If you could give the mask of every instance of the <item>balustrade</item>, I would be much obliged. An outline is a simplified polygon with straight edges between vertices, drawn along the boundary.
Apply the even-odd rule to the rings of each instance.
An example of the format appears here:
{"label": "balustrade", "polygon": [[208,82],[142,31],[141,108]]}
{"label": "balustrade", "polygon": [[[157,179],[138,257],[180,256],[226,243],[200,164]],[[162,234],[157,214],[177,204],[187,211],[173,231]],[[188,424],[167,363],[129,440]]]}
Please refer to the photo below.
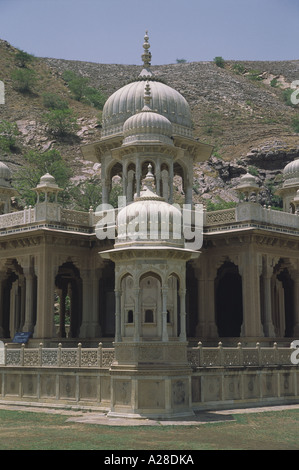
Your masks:
{"label": "balustrade", "polygon": [[[9,348],[6,344],[4,348],[4,362],[1,366],[32,367],[47,367],[80,368],[91,367],[110,368],[114,359],[114,348],[104,348],[100,342],[97,348],[83,348],[80,342],[76,348],[63,348],[60,343],[57,348],[44,348],[42,343],[36,348],[29,348],[22,344],[20,348]],[[246,367],[251,366],[262,367],[284,365],[292,365],[291,359],[291,355],[294,349],[290,347],[279,347],[276,343],[271,347],[261,347],[258,342],[255,347],[243,347],[241,343],[238,343],[237,347],[223,347],[221,341],[217,347],[204,347],[199,342],[197,347],[187,347],[188,361],[192,368],[223,367]]]}

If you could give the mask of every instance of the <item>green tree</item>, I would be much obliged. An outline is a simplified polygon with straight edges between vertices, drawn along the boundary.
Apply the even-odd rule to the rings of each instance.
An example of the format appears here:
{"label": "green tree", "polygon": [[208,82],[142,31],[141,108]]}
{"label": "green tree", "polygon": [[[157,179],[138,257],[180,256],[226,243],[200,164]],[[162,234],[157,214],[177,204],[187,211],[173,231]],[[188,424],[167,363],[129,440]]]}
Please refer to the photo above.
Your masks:
{"label": "green tree", "polygon": [[32,189],[35,188],[44,174],[49,173],[55,178],[56,182],[63,190],[59,195],[59,200],[63,205],[67,205],[70,201],[70,190],[71,186],[70,179],[72,175],[72,171],[66,164],[57,150],[49,150],[49,151],[42,153],[35,151],[31,151],[24,155],[25,165],[13,175],[13,185],[19,192],[18,202],[20,206],[29,205],[34,205],[36,201],[36,196]]}
{"label": "green tree", "polygon": [[76,77],[67,84],[69,88],[72,93],[74,99],[78,101],[81,101],[85,95],[86,88],[88,83],[88,79],[83,77]]}
{"label": "green tree", "polygon": [[93,177],[73,186],[70,191],[71,203],[75,210],[81,210],[88,211],[90,207],[96,208],[101,203],[102,199],[102,189],[101,182],[98,177]]}
{"label": "green tree", "polygon": [[10,153],[16,149],[16,138],[19,133],[18,128],[16,123],[11,123],[8,121],[4,120],[0,122],[0,147],[2,151]]}
{"label": "green tree", "polygon": [[34,60],[34,56],[22,50],[18,50],[18,51],[15,56],[15,62],[17,66],[22,68],[27,66],[29,64]]}
{"label": "green tree", "polygon": [[176,59],[176,62],[179,64],[185,63],[188,61],[185,59]]}
{"label": "green tree", "polygon": [[61,99],[61,97],[53,93],[45,93],[41,96],[43,96],[43,104],[46,108],[51,109],[66,109],[68,108],[68,104],[66,100]]}
{"label": "green tree", "polygon": [[43,118],[49,133],[57,137],[63,137],[74,134],[78,130],[77,119],[72,110],[70,109],[54,109],[43,115]]}
{"label": "green tree", "polygon": [[118,197],[123,195],[122,186],[122,184],[120,183],[114,183],[112,186],[111,192],[110,193],[109,202],[114,208],[118,207]]}
{"label": "green tree", "polygon": [[83,101],[86,102],[91,105],[100,110],[102,110],[106,100],[105,96],[98,90],[94,88],[90,87],[88,87],[85,89]]}
{"label": "green tree", "polygon": [[225,64],[225,63],[224,59],[220,56],[218,56],[213,59],[215,64],[219,67],[222,68],[224,68]]}
{"label": "green tree", "polygon": [[18,91],[22,93],[31,93],[33,90],[36,83],[37,77],[35,71],[31,69],[27,69],[26,68],[22,69],[18,69],[13,71],[11,75],[11,78],[13,82],[13,87]]}
{"label": "green tree", "polygon": [[102,109],[106,100],[106,98],[101,91],[88,85],[89,79],[85,77],[80,77],[73,72],[68,70],[63,73],[63,79],[67,82],[68,87],[72,94],[72,96],[75,100],[84,102],[98,109]]}

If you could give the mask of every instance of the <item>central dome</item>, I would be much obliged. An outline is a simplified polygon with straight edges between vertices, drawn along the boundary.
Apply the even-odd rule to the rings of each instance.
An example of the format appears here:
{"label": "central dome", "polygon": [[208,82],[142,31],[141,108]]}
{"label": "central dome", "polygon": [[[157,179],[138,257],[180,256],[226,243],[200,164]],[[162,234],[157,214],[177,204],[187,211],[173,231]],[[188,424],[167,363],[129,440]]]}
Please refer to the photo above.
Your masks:
{"label": "central dome", "polygon": [[116,134],[122,133],[124,123],[129,117],[134,115],[142,110],[144,101],[144,81],[150,81],[152,98],[151,107],[153,111],[167,118],[173,126],[173,134],[192,137],[193,130],[193,126],[190,108],[185,98],[176,90],[158,80],[156,80],[149,68],[150,62],[145,58],[146,54],[150,54],[146,47],[146,52],[142,57],[144,61],[144,68],[139,76],[135,81],[124,86],[111,95],[106,102],[103,109],[102,120],[102,136],[107,137]]}

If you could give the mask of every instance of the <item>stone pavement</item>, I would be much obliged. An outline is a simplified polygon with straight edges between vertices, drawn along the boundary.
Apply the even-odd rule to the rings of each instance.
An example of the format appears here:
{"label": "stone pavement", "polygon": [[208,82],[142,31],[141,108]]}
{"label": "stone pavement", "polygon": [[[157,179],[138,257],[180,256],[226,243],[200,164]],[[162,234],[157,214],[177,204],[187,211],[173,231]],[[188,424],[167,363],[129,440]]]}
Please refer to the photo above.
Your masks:
{"label": "stone pavement", "polygon": [[102,411],[96,411],[84,410],[80,408],[59,407],[46,405],[15,403],[0,403],[0,410],[3,409],[15,411],[37,412],[42,413],[63,415],[67,417],[66,421],[79,423],[112,426],[171,426],[175,425],[184,426],[200,425],[213,422],[233,421],[235,414],[264,412],[277,411],[295,409],[299,409],[299,404],[289,405],[283,405],[249,408],[207,411],[200,411],[196,412],[194,417],[191,417],[172,420],[168,419],[162,419],[124,418],[109,417]]}

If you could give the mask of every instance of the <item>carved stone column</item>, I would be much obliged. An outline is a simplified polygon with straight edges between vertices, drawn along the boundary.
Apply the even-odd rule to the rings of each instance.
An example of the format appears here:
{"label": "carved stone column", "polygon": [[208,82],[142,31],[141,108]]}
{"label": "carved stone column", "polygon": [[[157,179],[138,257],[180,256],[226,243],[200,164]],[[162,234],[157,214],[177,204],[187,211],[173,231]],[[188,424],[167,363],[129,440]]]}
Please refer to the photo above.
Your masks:
{"label": "carved stone column", "polygon": [[169,340],[167,328],[167,302],[168,292],[168,288],[169,287],[166,286],[162,287],[162,341],[167,341]]}
{"label": "carved stone column", "polygon": [[275,337],[275,333],[274,328],[272,316],[272,299],[271,286],[272,282],[271,281],[273,273],[273,267],[269,263],[270,261],[266,258],[264,259],[263,274],[263,280],[264,294],[263,298],[264,306],[263,304],[264,310],[264,333],[266,337]]}
{"label": "carved stone column", "polygon": [[35,268],[35,273],[37,276],[37,313],[36,326],[34,332],[34,337],[42,339],[47,338],[52,338],[54,333],[54,301],[55,279],[56,270],[52,264],[52,259],[50,251],[45,248],[37,256],[37,262]]}
{"label": "carved stone column", "polygon": [[186,341],[186,289],[180,289],[179,293],[180,297],[180,341]]}
{"label": "carved stone column", "polygon": [[121,342],[121,304],[120,300],[121,296],[121,291],[119,290],[115,290],[115,342]]}
{"label": "carved stone column", "polygon": [[134,331],[134,341],[136,341],[136,342],[140,340],[140,313],[141,315],[140,308],[140,289],[139,287],[134,289],[135,308],[134,317],[135,326]]}
{"label": "carved stone column", "polygon": [[34,294],[34,272],[32,268],[23,268],[23,271],[25,279],[25,321],[23,327],[23,331],[33,333],[34,327],[34,307],[35,303]]}
{"label": "carved stone column", "polygon": [[242,277],[243,314],[243,323],[241,329],[241,335],[248,337],[259,337],[263,336],[263,331],[261,321],[260,296],[260,281],[261,267],[259,264],[258,255],[254,250],[251,244],[250,244],[247,249],[240,258],[239,271]]}
{"label": "carved stone column", "polygon": [[98,317],[99,317],[98,306],[99,287],[98,284],[99,278],[94,271],[86,269],[81,269],[80,273],[82,281],[82,323],[80,329],[80,337],[85,338],[94,338],[100,336],[100,327]]}

